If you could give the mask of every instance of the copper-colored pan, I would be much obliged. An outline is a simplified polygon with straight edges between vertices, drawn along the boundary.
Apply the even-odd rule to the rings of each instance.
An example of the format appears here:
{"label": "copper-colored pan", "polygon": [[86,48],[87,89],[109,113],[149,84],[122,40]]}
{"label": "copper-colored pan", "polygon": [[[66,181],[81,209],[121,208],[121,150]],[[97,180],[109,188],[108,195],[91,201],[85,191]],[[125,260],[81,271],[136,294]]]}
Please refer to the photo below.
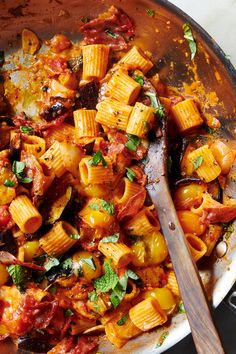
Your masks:
{"label": "copper-colored pan", "polygon": [[[216,116],[222,123],[220,134],[225,138],[229,139],[233,146],[235,145],[236,133],[236,72],[224,53],[210,36],[188,16],[166,0],[159,0],[155,2],[147,0],[47,0],[0,0],[0,50],[4,49],[6,53],[10,53],[20,47],[20,35],[23,28],[28,27],[37,33],[41,39],[50,38],[54,34],[60,32],[66,33],[74,40],[80,40],[78,30],[81,23],[79,19],[83,16],[94,17],[108,8],[112,4],[123,9],[136,22],[136,35],[134,42],[141,45],[144,49],[149,50],[154,54],[155,62],[163,81],[187,94],[196,96],[202,103],[204,112]],[[217,306],[224,297],[236,279],[236,240],[233,234],[227,241],[228,250],[225,256],[218,260],[214,253],[208,263],[202,266],[202,273],[209,296],[213,298],[213,305]],[[115,349],[102,337],[99,351],[103,353],[160,353],[180,340],[190,331],[185,315],[178,314],[171,322],[168,336],[161,347],[155,347],[164,329],[154,331],[143,335],[133,340],[122,349]],[[183,37],[182,25],[187,22],[191,25],[197,42],[198,51],[194,63],[190,61],[189,48]],[[0,353],[15,353],[14,347],[8,343],[0,343]],[[236,188],[231,181],[229,188],[229,193],[234,196]],[[154,18],[147,16],[146,9],[156,10]]]}

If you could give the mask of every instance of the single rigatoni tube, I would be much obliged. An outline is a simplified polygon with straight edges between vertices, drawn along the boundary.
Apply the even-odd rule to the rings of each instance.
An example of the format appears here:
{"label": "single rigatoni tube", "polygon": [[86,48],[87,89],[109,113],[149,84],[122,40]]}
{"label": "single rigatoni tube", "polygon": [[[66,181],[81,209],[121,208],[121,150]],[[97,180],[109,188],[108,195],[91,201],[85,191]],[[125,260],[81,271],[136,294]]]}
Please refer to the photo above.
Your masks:
{"label": "single rigatoni tube", "polygon": [[108,45],[98,44],[92,44],[94,45],[89,45],[82,47],[83,57],[83,80],[90,80],[95,79],[100,80],[105,76],[107,69],[109,53],[109,47]]}
{"label": "single rigatoni tube", "polygon": [[108,98],[98,104],[97,107],[98,111],[96,117],[96,122],[109,127],[109,128],[113,128],[120,129],[124,131],[125,131],[127,126],[130,115],[133,107],[117,101],[113,99],[109,98]]}
{"label": "single rigatoni tube", "polygon": [[210,182],[217,178],[220,174],[221,173],[221,169],[208,146],[209,145],[205,145],[188,154],[188,159],[193,165],[198,176],[206,182]]}
{"label": "single rigatoni tube", "polygon": [[124,228],[127,234],[133,235],[137,235],[148,236],[149,234],[154,232],[160,230],[160,224],[157,218],[155,218],[151,212],[146,208],[145,207],[131,219],[124,225]]}
{"label": "single rigatoni tube", "polygon": [[95,110],[80,109],[73,112],[76,135],[80,138],[83,137],[94,137],[98,135],[98,128],[95,119],[97,111]]}
{"label": "single rigatoni tube", "polygon": [[33,233],[37,231],[40,227],[42,223],[42,217],[29,198],[25,195],[19,195],[12,201],[9,207],[9,211],[13,219],[22,232],[27,233]]}
{"label": "single rigatoni tube", "polygon": [[205,243],[198,237],[194,235],[190,234],[187,234],[185,235],[188,243],[188,246],[190,250],[193,260],[196,262],[201,258],[204,256],[207,251],[207,247]]}
{"label": "single rigatoni tube", "polygon": [[147,137],[146,136],[148,132],[151,128],[153,124],[154,120],[154,108],[152,107],[147,106],[140,102],[136,102],[131,113],[128,124],[126,130],[127,133],[135,135],[141,138]]}
{"label": "single rigatoni tube", "polygon": [[102,252],[107,258],[111,258],[113,261],[114,265],[115,265],[119,268],[126,266],[126,265],[132,261],[132,251],[129,247],[122,243],[111,243],[99,242],[98,248],[100,252]]}
{"label": "single rigatoni tube", "polygon": [[22,149],[31,154],[32,154],[38,158],[44,154],[46,149],[46,143],[44,139],[37,136],[31,136],[29,135],[23,139],[22,148]]}
{"label": "single rigatoni tube", "polygon": [[207,250],[205,254],[205,256],[210,256],[214,248],[222,233],[222,226],[214,224],[210,224],[208,228],[205,233],[201,236],[202,241],[204,242],[207,248]]}
{"label": "single rigatoni tube", "polygon": [[53,257],[57,257],[63,254],[69,250],[75,243],[76,245],[77,240],[69,236],[77,233],[78,235],[78,231],[72,226],[68,223],[64,221],[60,221],[56,223],[55,223],[51,230],[46,234],[42,237],[40,238],[39,242],[42,249],[48,254]]}
{"label": "single rigatoni tube", "polygon": [[123,204],[127,202],[130,198],[138,193],[142,190],[144,190],[144,186],[143,188],[140,184],[133,182],[131,182],[128,178],[124,177],[119,185],[115,199],[115,202],[119,204]]}
{"label": "single rigatoni tube", "polygon": [[106,87],[106,94],[111,97],[123,103],[131,105],[134,103],[141,89],[141,87],[139,83],[138,83],[128,75],[128,73],[123,70],[117,70],[113,75],[108,83]]}
{"label": "single rigatoni tube", "polygon": [[93,184],[100,184],[108,182],[112,180],[113,178],[112,164],[110,159],[109,158],[105,156],[104,158],[105,164],[104,166],[101,161],[97,166],[91,164],[92,158],[93,157],[86,157],[81,160],[79,164],[79,168],[80,176],[81,180],[84,185]]}
{"label": "single rigatoni tube", "polygon": [[131,320],[136,327],[143,331],[147,331],[157,326],[159,326],[163,324],[167,321],[167,317],[166,313],[162,310],[157,300],[153,298],[147,298],[136,305],[129,310],[129,315]]}
{"label": "single rigatoni tube", "polygon": [[[142,333],[142,331],[134,325],[130,318],[128,317],[124,324],[123,323],[122,327],[117,324],[117,321],[120,319],[116,317],[115,321],[113,320],[105,325],[105,329],[106,335],[110,342],[119,348],[123,346],[129,339],[135,337],[141,333]],[[122,319],[122,315],[120,315],[121,317]]]}
{"label": "single rigatoni tube", "polygon": [[169,270],[167,274],[168,286],[172,292],[175,296],[179,297],[180,295],[179,289],[177,281],[175,274],[173,270]]}
{"label": "single rigatoni tube", "polygon": [[130,68],[134,70],[135,69],[140,69],[144,74],[150,70],[153,66],[153,64],[151,60],[149,58],[141,49],[136,46],[133,46],[121,59],[119,63],[119,64],[123,64],[124,63],[130,65]]}
{"label": "single rigatoni tube", "polygon": [[61,177],[66,171],[66,167],[65,169],[63,158],[60,147],[60,143],[57,141],[55,141],[51,147],[39,158],[40,162],[44,164],[49,168],[53,170],[53,171],[57,177]]}
{"label": "single rigatoni tube", "polygon": [[192,128],[194,128],[198,127],[203,123],[203,119],[202,119],[199,111],[193,99],[190,98],[185,100],[178,103],[172,107],[172,113],[175,121],[180,132],[185,132]]}

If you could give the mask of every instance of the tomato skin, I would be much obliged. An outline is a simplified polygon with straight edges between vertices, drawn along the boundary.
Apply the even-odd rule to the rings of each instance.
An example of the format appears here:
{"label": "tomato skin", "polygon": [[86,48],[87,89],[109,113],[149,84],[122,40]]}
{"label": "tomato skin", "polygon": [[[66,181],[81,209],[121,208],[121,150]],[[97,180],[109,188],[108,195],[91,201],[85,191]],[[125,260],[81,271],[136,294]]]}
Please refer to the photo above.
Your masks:
{"label": "tomato skin", "polygon": [[4,205],[0,206],[0,231],[2,231],[11,228],[14,224],[14,223],[8,210],[8,206],[7,205]]}
{"label": "tomato skin", "polygon": [[194,234],[197,236],[199,236],[203,234],[203,233],[206,229],[206,224],[201,223],[200,216],[188,210],[182,210],[177,212],[178,217],[181,225],[183,229],[184,233],[189,233]]}

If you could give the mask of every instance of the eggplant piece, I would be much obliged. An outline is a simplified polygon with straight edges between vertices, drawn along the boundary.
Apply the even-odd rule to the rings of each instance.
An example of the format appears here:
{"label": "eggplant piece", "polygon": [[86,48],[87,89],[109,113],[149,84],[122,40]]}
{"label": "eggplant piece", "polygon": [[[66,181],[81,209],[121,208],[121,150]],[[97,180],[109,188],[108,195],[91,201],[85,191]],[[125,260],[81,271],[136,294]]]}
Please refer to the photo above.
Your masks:
{"label": "eggplant piece", "polygon": [[16,255],[17,253],[17,248],[16,244],[15,239],[12,234],[11,230],[7,230],[7,231],[0,232],[0,251],[3,251],[11,253],[12,255]]}
{"label": "eggplant piece", "polygon": [[93,140],[93,141],[83,146],[84,151],[85,149],[86,155],[92,155],[93,153],[94,146],[95,142],[95,140]]}
{"label": "eggplant piece", "polygon": [[46,221],[45,222],[49,224],[54,224],[61,216],[64,210],[71,199],[73,190],[71,186],[68,186],[66,189],[65,193],[64,193],[55,200],[52,204],[48,212],[48,217]]}
{"label": "eggplant piece", "polygon": [[61,115],[65,113],[66,113],[67,109],[60,101],[56,101],[51,107],[45,109],[40,115],[48,122],[49,122],[57,118]]}
{"label": "eggplant piece", "polygon": [[99,85],[100,84],[94,81],[92,81],[84,85],[79,88],[79,97],[77,101],[76,102],[76,109],[81,108],[92,109],[90,110],[96,109],[96,106],[98,102]]}
{"label": "eggplant piece", "polygon": [[181,186],[190,184],[191,183],[198,183],[200,184],[204,182],[199,178],[195,177],[184,177],[186,178],[181,178],[175,181],[173,185],[174,188],[177,188]]}
{"label": "eggplant piece", "polygon": [[39,338],[27,337],[20,337],[18,340],[18,353],[21,354],[25,354],[30,352],[35,353],[46,353],[52,349],[53,345],[49,344],[48,341],[45,341]]}
{"label": "eggplant piece", "polygon": [[13,137],[10,142],[10,157],[11,161],[15,161],[13,160],[19,161],[20,159],[20,154],[22,143],[21,135],[20,133],[16,133]]}

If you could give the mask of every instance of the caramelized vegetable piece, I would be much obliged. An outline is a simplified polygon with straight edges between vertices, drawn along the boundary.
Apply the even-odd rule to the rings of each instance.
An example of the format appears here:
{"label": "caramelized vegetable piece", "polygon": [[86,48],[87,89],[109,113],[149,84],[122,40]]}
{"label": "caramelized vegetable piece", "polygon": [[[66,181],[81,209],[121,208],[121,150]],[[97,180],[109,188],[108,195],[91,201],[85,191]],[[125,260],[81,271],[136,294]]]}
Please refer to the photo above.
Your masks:
{"label": "caramelized vegetable piece", "polygon": [[50,43],[50,47],[53,52],[55,53],[59,53],[65,50],[70,48],[71,47],[71,43],[70,41],[65,35],[61,34],[56,34],[51,40],[49,43]]}
{"label": "caramelized vegetable piece", "polygon": [[39,49],[40,47],[40,43],[39,39],[35,33],[30,30],[26,29],[23,29],[22,34],[22,48],[24,52],[25,53],[34,55]]}

